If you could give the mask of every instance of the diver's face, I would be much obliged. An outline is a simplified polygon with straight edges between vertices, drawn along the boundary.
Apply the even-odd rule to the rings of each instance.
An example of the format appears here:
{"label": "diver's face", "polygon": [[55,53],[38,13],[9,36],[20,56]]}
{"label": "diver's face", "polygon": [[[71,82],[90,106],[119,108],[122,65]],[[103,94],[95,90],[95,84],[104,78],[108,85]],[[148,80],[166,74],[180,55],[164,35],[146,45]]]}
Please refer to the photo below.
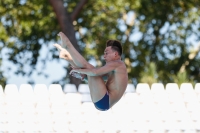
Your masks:
{"label": "diver's face", "polygon": [[111,46],[107,47],[106,48],[104,51],[104,58],[106,62],[112,61],[114,58],[116,53],[111,49]]}

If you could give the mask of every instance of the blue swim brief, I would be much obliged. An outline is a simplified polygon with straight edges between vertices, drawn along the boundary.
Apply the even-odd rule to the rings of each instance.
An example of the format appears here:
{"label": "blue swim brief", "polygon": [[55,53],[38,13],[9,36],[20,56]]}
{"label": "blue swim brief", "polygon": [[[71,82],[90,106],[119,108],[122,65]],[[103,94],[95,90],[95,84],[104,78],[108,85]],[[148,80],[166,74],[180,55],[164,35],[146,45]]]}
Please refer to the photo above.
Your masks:
{"label": "blue swim brief", "polygon": [[101,111],[105,111],[109,109],[109,95],[107,91],[106,93],[102,99],[97,102],[94,103],[95,107],[99,110]]}

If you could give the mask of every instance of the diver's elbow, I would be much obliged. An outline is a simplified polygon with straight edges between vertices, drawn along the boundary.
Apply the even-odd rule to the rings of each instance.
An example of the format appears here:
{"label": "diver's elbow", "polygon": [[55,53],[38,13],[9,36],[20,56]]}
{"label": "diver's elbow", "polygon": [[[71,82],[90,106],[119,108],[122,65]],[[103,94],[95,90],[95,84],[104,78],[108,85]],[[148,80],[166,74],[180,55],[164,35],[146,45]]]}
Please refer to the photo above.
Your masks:
{"label": "diver's elbow", "polygon": [[92,72],[92,76],[99,76],[98,73],[98,71],[97,70],[93,70]]}

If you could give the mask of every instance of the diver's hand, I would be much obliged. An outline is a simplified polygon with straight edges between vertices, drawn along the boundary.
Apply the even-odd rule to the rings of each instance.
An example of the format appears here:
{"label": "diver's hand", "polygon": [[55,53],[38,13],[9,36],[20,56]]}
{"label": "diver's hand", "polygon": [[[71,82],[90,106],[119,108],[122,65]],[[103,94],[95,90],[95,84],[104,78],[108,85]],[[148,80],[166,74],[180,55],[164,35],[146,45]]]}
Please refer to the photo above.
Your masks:
{"label": "diver's hand", "polygon": [[59,53],[59,58],[66,59],[67,61],[71,61],[72,59],[72,58],[68,51],[62,47],[62,46],[58,44],[54,44],[54,46],[58,49]]}
{"label": "diver's hand", "polygon": [[83,81],[86,76],[87,75],[83,74],[73,71],[71,71],[70,74],[71,75],[76,78],[81,79]]}

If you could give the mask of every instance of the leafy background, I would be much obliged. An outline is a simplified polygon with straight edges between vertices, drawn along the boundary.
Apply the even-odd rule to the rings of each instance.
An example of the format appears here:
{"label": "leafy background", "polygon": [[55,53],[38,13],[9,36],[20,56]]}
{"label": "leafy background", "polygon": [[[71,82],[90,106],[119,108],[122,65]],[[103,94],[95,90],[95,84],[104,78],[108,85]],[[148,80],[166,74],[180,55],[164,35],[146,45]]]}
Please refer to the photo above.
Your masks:
{"label": "leafy background", "polygon": [[[1,52],[0,57],[0,84],[4,86],[8,83],[8,80],[12,74],[25,77],[28,79],[28,83],[35,84],[35,79],[29,78],[34,73],[47,79],[49,78],[48,72],[43,72],[49,63],[55,61],[59,63],[62,62],[58,57],[58,52],[49,44],[59,42],[57,35],[58,31],[63,31],[70,39],[76,48],[87,60],[91,61],[98,67],[104,65],[102,56],[105,46],[105,42],[109,39],[116,39],[122,42],[123,46],[123,60],[126,64],[129,76],[129,82],[135,84],[142,82],[151,84],[156,82],[160,82],[164,84],[171,82],[175,82],[179,84],[184,82],[197,83],[200,79],[200,56],[199,52],[200,48],[200,24],[199,9],[200,1],[196,0],[170,0],[166,1],[158,0],[102,0],[57,0],[56,2],[52,0],[14,0],[5,0],[0,2],[0,48]],[[70,69],[68,65],[63,65],[64,74],[57,80],[51,82],[63,85],[69,83],[80,84],[81,82],[70,77],[68,75]],[[5,60],[11,63],[4,68],[5,64]],[[52,71],[56,73],[58,68],[52,68]],[[41,53],[42,48],[46,49],[45,52]],[[14,72],[10,75],[7,74],[12,71]],[[38,68],[38,63],[41,66]]]}

